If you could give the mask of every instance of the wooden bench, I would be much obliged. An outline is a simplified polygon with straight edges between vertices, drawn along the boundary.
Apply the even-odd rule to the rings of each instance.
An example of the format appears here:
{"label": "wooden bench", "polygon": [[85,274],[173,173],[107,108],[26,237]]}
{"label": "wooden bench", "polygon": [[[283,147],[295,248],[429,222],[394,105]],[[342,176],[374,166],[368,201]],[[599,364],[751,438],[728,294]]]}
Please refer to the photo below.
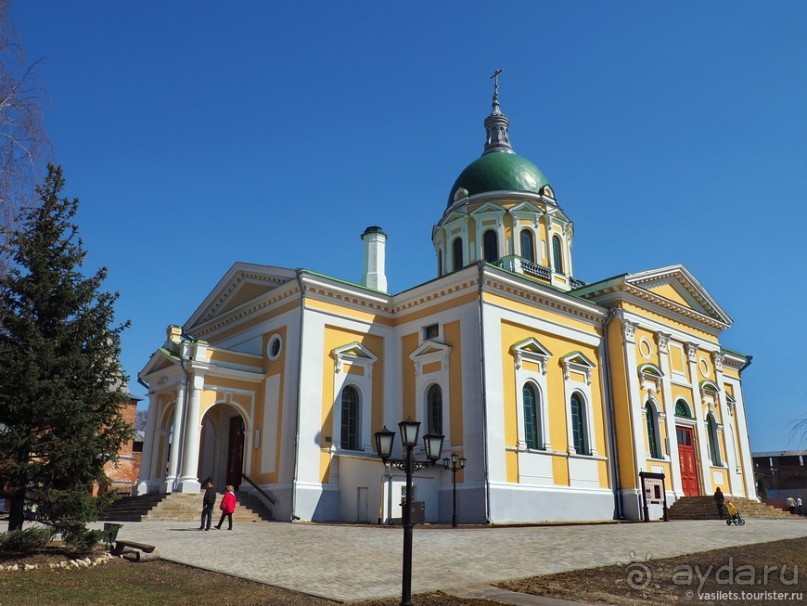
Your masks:
{"label": "wooden bench", "polygon": [[126,540],[116,540],[113,555],[119,556],[130,553],[134,553],[137,557],[137,561],[140,561],[141,551],[145,553],[151,553],[155,550],[155,546]]}

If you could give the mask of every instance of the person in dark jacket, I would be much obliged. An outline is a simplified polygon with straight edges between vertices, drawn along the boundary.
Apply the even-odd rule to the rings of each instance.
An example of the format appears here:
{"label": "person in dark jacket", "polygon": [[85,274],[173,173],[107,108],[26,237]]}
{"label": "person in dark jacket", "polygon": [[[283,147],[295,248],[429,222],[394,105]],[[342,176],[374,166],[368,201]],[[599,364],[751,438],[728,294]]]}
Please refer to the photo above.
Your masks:
{"label": "person in dark jacket", "polygon": [[724,495],[720,487],[717,487],[714,494],[714,498],[720,519],[724,518],[723,517]]}
{"label": "person in dark jacket", "polygon": [[236,502],[237,502],[234,490],[234,486],[228,484],[226,487],[227,492],[222,499],[220,505],[220,509],[222,512],[219,523],[216,525],[216,529],[220,529],[225,517],[228,519],[229,526],[228,529],[232,531],[232,515],[236,508]]}
{"label": "person in dark jacket", "polygon": [[215,490],[213,487],[212,482],[206,481],[203,487],[206,489],[203,498],[203,507],[201,517],[201,524],[198,530],[204,530],[209,531],[212,523],[212,514],[217,495]]}

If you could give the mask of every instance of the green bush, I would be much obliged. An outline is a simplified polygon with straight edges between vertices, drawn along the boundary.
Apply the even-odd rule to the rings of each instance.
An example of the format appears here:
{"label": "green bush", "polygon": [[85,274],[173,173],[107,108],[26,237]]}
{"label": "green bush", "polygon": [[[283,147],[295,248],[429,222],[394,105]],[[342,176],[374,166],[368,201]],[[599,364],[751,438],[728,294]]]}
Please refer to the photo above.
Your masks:
{"label": "green bush", "polygon": [[19,553],[27,553],[35,551],[42,548],[49,543],[53,535],[53,531],[49,528],[32,527],[26,529],[11,531],[0,536],[0,551]]}
{"label": "green bush", "polygon": [[95,545],[103,539],[103,532],[100,530],[92,530],[82,527],[78,527],[62,532],[62,540],[67,544],[79,551],[89,551]]}

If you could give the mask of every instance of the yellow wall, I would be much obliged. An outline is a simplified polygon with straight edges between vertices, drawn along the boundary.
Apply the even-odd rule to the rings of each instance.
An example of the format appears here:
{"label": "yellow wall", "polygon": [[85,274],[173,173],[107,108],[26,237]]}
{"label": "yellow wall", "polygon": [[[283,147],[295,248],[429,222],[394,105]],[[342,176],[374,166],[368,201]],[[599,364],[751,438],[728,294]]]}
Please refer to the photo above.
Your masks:
{"label": "yellow wall", "polygon": [[[548,397],[547,406],[549,422],[548,435],[553,450],[563,452],[569,448],[567,431],[568,423],[564,376],[560,358],[577,350],[597,364],[598,356],[596,348],[574,341],[508,321],[503,321],[501,325],[501,348],[503,395],[503,407],[505,431],[505,443],[508,448],[516,448],[518,440],[518,389],[515,376],[515,362],[511,349],[512,345],[531,337],[536,339],[553,354],[548,363],[546,378],[547,394],[542,394],[543,399]],[[604,427],[602,394],[599,369],[595,367],[591,376],[591,409],[594,417],[590,420],[593,436],[593,446],[599,454],[606,455],[608,451]],[[556,485],[569,485],[569,478],[566,457],[553,457],[553,467]],[[508,478],[518,479],[517,456],[506,456]],[[601,483],[608,484],[607,466],[603,468],[605,475],[600,477]],[[589,334],[596,334],[594,327],[587,326]],[[561,321],[561,317],[555,316],[552,320]],[[577,379],[584,380],[582,375]]]}
{"label": "yellow wall", "polygon": [[[322,365],[323,372],[322,379],[322,436],[331,436],[332,441],[336,442],[340,437],[333,435],[334,412],[337,394],[334,393],[334,361],[330,353],[335,349],[355,342],[359,343],[377,357],[372,378],[372,390],[371,433],[381,429],[383,385],[384,354],[383,349],[383,337],[365,334],[326,324],[323,338]],[[329,480],[330,464],[331,458],[329,445],[323,439],[320,461],[321,481],[326,484]]]}
{"label": "yellow wall", "polygon": [[634,459],[634,446],[629,405],[629,377],[628,372],[635,372],[635,369],[626,369],[624,348],[621,322],[614,320],[609,323],[607,331],[609,362],[612,392],[614,403],[614,419],[617,437],[618,460],[620,473],[620,479],[623,488],[636,488],[638,475]]}
{"label": "yellow wall", "polygon": [[403,418],[406,419],[410,418],[415,419],[417,415],[415,411],[415,368],[408,356],[418,347],[418,333],[413,333],[402,337],[401,341],[402,355],[401,362],[402,392],[402,404]]}
{"label": "yellow wall", "polygon": [[449,357],[450,418],[451,422],[450,439],[452,445],[459,445],[463,443],[463,397],[462,374],[462,363],[461,354],[462,350],[461,331],[461,325],[460,321],[445,323],[443,328],[445,341],[452,348]]}

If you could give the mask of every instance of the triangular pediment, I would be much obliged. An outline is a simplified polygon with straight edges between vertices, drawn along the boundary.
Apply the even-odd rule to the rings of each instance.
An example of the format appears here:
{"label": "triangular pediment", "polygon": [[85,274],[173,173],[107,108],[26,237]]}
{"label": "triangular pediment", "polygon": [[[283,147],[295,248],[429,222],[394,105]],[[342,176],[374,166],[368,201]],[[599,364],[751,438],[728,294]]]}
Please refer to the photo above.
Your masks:
{"label": "triangular pediment", "polygon": [[504,214],[505,210],[500,206],[492,202],[485,202],[479,207],[475,209],[470,213],[472,216],[476,216],[486,214]]}
{"label": "triangular pediment", "polygon": [[410,359],[414,360],[421,357],[430,356],[437,354],[447,354],[451,351],[451,347],[437,341],[426,340],[409,355]]}
{"label": "triangular pediment", "polygon": [[296,277],[296,271],[284,268],[243,263],[235,263],[214,288],[185,324],[183,328],[188,332],[192,332],[192,327],[228,313],[235,309],[259,298]]}
{"label": "triangular pediment", "polygon": [[179,357],[164,348],[160,348],[151,355],[147,364],[139,374],[144,377],[161,371],[167,368],[175,366],[179,363]]}
{"label": "triangular pediment", "polygon": [[530,213],[543,214],[543,210],[539,207],[533,203],[529,201],[522,201],[507,209],[512,214],[525,213]]}
{"label": "triangular pediment", "polygon": [[687,309],[709,317],[725,324],[731,324],[732,320],[705,289],[682,264],[625,276],[626,283]]}
{"label": "triangular pediment", "polygon": [[590,360],[583,354],[580,352],[576,351],[561,357],[561,362],[565,364],[577,365],[585,368],[592,369],[595,367],[594,363]]}
{"label": "triangular pediment", "polygon": [[331,353],[332,357],[337,358],[345,358],[362,359],[366,361],[376,361],[377,357],[359,342],[353,342],[353,343],[333,349]]}
{"label": "triangular pediment", "polygon": [[511,350],[514,351],[519,351],[545,357],[551,357],[552,353],[542,345],[538,340],[533,337],[529,337],[512,345]]}

